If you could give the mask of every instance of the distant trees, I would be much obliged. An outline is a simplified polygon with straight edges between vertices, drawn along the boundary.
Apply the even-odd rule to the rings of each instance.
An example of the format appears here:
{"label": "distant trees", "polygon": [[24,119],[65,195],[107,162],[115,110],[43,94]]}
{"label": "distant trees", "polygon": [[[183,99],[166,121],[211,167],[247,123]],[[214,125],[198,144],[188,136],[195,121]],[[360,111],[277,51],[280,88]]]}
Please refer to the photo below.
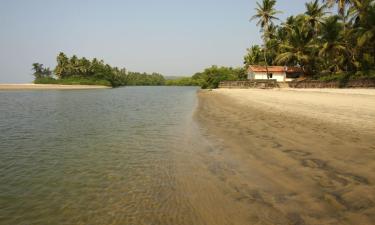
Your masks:
{"label": "distant trees", "polygon": [[[129,85],[162,85],[166,82],[164,78],[161,74],[153,73],[152,74],[133,72],[129,72],[124,68],[111,67],[109,64],[105,64],[103,60],[99,60],[95,58],[90,61],[86,57],[78,58],[75,54],[70,58],[61,52],[56,58],[57,64],[54,70],[54,73],[58,79],[52,79],[52,73],[48,68],[44,69],[42,64],[36,63],[33,64],[35,82],[44,83],[80,84],[97,84],[113,86],[113,87]],[[48,76],[48,80],[44,78]]]}
{"label": "distant trees", "polygon": [[246,79],[247,73],[246,75],[246,70],[243,68],[221,67],[216,66],[212,66],[208,68],[207,68],[203,71],[195,74],[191,78],[199,82],[200,86],[203,88],[216,88],[218,87],[220,82],[226,80],[239,80]]}
{"label": "distant trees", "polygon": [[47,77],[51,77],[52,75],[52,71],[48,68],[44,68],[44,65],[39,63],[33,63],[32,66],[34,68],[32,68],[34,72],[33,74],[36,79]]}
{"label": "distant trees", "polygon": [[163,75],[156,73],[149,74],[145,73],[133,72],[129,72],[125,77],[126,85],[131,86],[157,86],[164,85],[165,83],[165,79],[163,76]]}
{"label": "distant trees", "polygon": [[[249,48],[247,53],[244,58],[244,63],[246,68],[252,64],[297,66],[302,68],[308,77],[336,76],[336,74],[349,74],[353,77],[366,76],[375,76],[375,0],[314,0],[305,4],[306,8],[305,13],[289,17],[279,25],[274,25],[271,19],[276,19],[274,15],[278,12],[274,8],[276,1],[272,0],[263,0],[256,9],[256,12],[252,19],[257,19],[263,34],[264,44],[262,47],[255,45]],[[330,9],[333,5],[337,5],[338,11],[335,16]],[[266,56],[263,63],[260,57],[262,54]]]}
{"label": "distant trees", "polygon": [[166,80],[165,85],[168,86],[201,86],[201,83],[199,79],[194,79],[191,77],[183,77],[179,78],[171,79]]}

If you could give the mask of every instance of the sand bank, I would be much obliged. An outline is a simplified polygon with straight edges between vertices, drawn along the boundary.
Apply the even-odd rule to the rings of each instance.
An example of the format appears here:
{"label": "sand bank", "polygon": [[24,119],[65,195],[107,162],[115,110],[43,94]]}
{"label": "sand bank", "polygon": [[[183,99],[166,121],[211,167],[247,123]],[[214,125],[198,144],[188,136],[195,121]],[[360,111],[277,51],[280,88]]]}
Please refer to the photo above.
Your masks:
{"label": "sand bank", "polygon": [[0,90],[69,90],[88,89],[100,89],[111,88],[106,86],[92,85],[65,85],[47,84],[0,84]]}
{"label": "sand bank", "polygon": [[236,209],[236,216],[231,219],[234,224],[372,224],[375,219],[375,99],[374,90],[275,90],[222,90],[204,91],[199,93],[199,103],[196,118],[210,140],[216,143],[218,151],[211,154],[211,171],[217,178],[213,187],[221,189],[224,197],[215,199],[224,199],[225,205]]}

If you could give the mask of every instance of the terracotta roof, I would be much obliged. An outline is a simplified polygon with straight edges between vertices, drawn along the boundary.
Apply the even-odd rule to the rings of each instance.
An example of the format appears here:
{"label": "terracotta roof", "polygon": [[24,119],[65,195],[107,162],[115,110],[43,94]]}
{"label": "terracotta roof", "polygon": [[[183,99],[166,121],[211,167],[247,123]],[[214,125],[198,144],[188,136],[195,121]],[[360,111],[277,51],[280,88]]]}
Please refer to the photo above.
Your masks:
{"label": "terracotta roof", "polygon": [[[300,67],[296,67],[272,66],[268,66],[268,71],[271,72],[285,72],[290,73],[303,72],[301,68]],[[249,69],[247,70],[254,72],[267,72],[267,70],[265,66],[257,66],[253,65],[255,66],[249,66]]]}

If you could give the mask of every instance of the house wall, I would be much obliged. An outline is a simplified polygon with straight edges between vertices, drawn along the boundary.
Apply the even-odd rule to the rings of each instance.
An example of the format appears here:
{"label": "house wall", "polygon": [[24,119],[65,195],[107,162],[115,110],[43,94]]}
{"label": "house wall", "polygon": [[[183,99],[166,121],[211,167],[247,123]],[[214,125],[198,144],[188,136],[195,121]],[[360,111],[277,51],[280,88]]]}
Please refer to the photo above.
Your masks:
{"label": "house wall", "polygon": [[[266,72],[259,72],[253,73],[255,72],[249,72],[248,75],[248,79],[252,79],[261,80],[261,79],[265,80],[267,79],[267,75]],[[269,79],[275,79],[279,82],[284,82],[286,78],[286,74],[282,72],[283,73],[272,73],[272,78]]]}
{"label": "house wall", "polygon": [[255,79],[255,74],[252,72],[248,72],[248,78],[247,76],[248,80],[252,80]]}

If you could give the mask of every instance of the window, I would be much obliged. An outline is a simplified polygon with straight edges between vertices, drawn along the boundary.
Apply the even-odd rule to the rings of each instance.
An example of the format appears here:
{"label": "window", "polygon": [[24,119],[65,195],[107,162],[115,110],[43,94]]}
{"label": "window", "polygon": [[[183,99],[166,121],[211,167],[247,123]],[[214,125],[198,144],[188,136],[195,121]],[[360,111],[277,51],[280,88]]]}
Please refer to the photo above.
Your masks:
{"label": "window", "polygon": [[269,75],[269,78],[273,78],[273,74],[271,72]]}

